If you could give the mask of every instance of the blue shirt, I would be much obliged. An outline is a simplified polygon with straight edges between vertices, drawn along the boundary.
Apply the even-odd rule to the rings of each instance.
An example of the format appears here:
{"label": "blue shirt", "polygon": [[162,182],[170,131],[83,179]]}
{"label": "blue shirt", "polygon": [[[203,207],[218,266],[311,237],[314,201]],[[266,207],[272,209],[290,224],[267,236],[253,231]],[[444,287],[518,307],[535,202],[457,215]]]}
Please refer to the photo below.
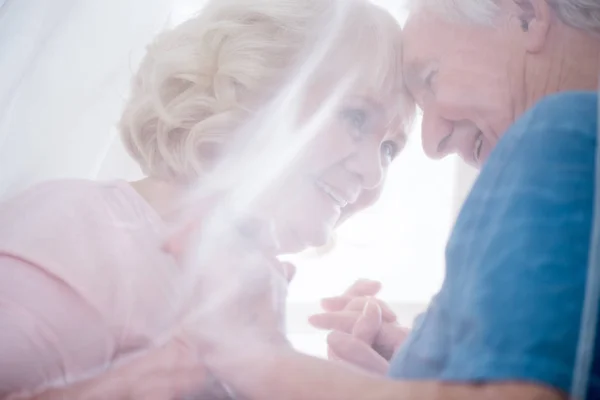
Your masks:
{"label": "blue shirt", "polygon": [[[567,392],[571,389],[579,336],[587,273],[592,226],[598,103],[595,93],[573,92],[549,96],[529,111],[506,132],[485,164],[459,215],[446,249],[446,278],[441,289],[424,315],[417,319],[412,334],[392,362],[390,376],[401,379],[424,379],[470,383],[508,381],[521,381],[549,385]],[[600,398],[600,347],[597,336],[587,398]]]}

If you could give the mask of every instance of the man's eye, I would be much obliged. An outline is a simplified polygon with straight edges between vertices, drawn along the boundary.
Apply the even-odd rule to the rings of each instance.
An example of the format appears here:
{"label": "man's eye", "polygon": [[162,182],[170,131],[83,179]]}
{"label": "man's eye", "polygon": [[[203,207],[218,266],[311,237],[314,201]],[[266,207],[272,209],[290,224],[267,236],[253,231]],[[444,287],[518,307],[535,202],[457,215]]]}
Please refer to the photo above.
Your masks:
{"label": "man's eye", "polygon": [[381,149],[382,155],[386,163],[391,163],[396,157],[399,151],[398,145],[395,142],[391,141],[387,141],[382,144]]}
{"label": "man's eye", "polygon": [[364,110],[360,109],[347,109],[342,112],[342,116],[350,125],[358,130],[363,130],[367,123],[367,118],[368,120],[367,114]]}

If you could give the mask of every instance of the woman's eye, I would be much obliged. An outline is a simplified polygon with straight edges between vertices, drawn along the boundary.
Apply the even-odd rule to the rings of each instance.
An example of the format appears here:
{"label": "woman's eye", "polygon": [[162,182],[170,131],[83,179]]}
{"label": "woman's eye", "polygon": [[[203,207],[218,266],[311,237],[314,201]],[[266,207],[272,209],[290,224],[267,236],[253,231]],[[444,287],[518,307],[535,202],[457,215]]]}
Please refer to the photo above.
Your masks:
{"label": "woman's eye", "polygon": [[358,109],[347,109],[342,112],[342,116],[350,125],[358,130],[363,130],[367,123],[367,114],[364,110]]}
{"label": "woman's eye", "polygon": [[387,141],[382,144],[381,149],[382,155],[386,163],[390,163],[394,160],[398,153],[398,146],[395,142],[391,141]]}
{"label": "woman's eye", "polygon": [[428,73],[424,80],[425,83],[427,88],[431,90],[434,90],[434,78],[436,77],[437,73],[437,71],[432,71]]}

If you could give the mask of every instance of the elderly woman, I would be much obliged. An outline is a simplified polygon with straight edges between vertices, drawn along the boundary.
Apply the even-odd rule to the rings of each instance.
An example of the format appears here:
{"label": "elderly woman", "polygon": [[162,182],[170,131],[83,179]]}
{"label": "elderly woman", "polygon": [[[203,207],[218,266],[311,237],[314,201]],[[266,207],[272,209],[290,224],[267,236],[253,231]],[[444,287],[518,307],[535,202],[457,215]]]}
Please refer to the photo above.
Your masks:
{"label": "elderly woman", "polygon": [[[138,393],[132,379],[154,394],[155,379],[164,378],[170,364],[189,373],[164,381],[170,387],[181,381],[201,384],[200,361],[176,361],[182,349],[170,352],[176,339],[192,347],[194,334],[205,327],[192,323],[197,300],[208,295],[196,289],[195,266],[164,251],[164,238],[190,220],[232,226],[232,234],[245,236],[243,246],[268,249],[271,258],[326,242],[343,210],[365,191],[382,184],[387,168],[404,144],[402,122],[408,115],[400,70],[400,28],[388,13],[363,0],[213,0],[196,17],[159,36],[148,48],[148,53],[134,79],[131,94],[120,125],[125,146],[149,177],[138,182],[53,181],[35,187],[0,206],[0,396],[58,387],[57,398],[87,398],[93,395],[113,399]],[[133,355],[150,357],[127,368],[127,357]],[[222,236],[214,235],[201,241],[212,245]],[[91,385],[75,383],[91,377]],[[269,311],[267,307],[255,311],[258,316]],[[215,263],[214,267],[228,272],[224,265]],[[130,377],[122,386],[117,380]]]}

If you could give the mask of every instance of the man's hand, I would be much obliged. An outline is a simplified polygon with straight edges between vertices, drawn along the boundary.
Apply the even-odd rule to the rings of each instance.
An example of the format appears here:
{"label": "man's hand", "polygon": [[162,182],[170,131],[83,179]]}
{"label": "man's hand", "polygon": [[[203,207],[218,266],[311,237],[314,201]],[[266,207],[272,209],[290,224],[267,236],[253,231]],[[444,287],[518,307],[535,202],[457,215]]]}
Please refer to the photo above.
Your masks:
{"label": "man's hand", "polygon": [[381,290],[380,282],[365,280],[359,280],[350,287],[343,295],[322,300],[322,306],[326,312],[321,314],[313,315],[309,320],[312,325],[318,328],[332,330],[328,337],[328,354],[330,359],[343,361],[358,366],[374,373],[385,374],[389,367],[389,361],[397,349],[403,342],[408,334],[408,330],[399,326],[396,321],[396,315],[386,303],[373,297]]}

